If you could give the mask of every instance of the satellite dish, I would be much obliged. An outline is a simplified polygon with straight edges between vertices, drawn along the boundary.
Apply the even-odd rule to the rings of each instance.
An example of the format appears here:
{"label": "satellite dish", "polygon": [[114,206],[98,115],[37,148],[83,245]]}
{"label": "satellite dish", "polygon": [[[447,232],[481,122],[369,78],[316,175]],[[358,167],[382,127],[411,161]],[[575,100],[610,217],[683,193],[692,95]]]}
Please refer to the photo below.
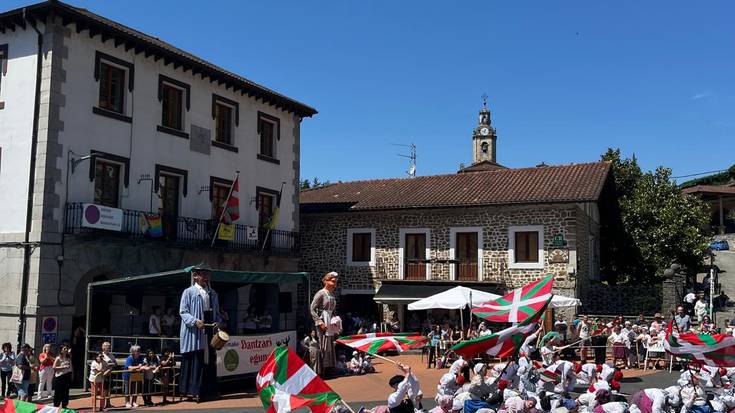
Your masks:
{"label": "satellite dish", "polygon": [[414,176],[416,171],[416,167],[415,165],[411,165],[408,171],[407,170],[408,175],[413,176]]}

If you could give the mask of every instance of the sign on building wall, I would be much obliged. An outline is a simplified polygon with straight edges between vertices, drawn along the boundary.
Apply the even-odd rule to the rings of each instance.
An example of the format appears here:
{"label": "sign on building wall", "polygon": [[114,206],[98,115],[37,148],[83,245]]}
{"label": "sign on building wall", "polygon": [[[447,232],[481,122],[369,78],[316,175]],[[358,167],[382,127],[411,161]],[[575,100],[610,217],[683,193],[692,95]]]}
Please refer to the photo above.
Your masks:
{"label": "sign on building wall", "polygon": [[58,316],[44,316],[41,325],[42,329],[41,333],[42,339],[43,344],[57,344],[58,320]]}
{"label": "sign on building wall", "polygon": [[226,343],[225,347],[217,352],[217,377],[245,374],[258,372],[274,348],[279,345],[288,345],[292,350],[296,350],[296,331],[281,332],[263,335],[251,336],[230,336],[230,340]]}
{"label": "sign on building wall", "polygon": [[102,229],[116,231],[122,231],[122,210],[120,209],[93,204],[88,204],[83,204],[82,227]]}
{"label": "sign on building wall", "polygon": [[553,236],[553,246],[557,248],[563,247],[566,245],[566,241],[563,234],[561,233],[560,233]]}
{"label": "sign on building wall", "polygon": [[251,226],[247,226],[247,240],[249,241],[253,241],[257,242],[258,240],[258,232],[257,227]]}

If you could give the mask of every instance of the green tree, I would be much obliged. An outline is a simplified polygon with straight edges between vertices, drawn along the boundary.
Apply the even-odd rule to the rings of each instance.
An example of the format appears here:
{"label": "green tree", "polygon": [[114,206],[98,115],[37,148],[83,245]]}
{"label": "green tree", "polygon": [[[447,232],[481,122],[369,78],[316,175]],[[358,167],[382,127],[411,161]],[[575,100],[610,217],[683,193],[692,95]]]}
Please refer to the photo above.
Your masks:
{"label": "green tree", "polygon": [[[642,172],[635,158],[622,159],[619,150],[608,149],[601,159],[611,162],[614,186],[614,202],[605,206],[607,222],[603,224],[604,237],[608,238],[601,245],[601,264],[606,280],[612,283],[625,280],[642,283],[655,283],[662,279],[663,271],[674,262],[684,265],[688,271],[695,271],[702,265],[708,242],[708,234],[705,229],[709,221],[709,209],[700,199],[682,194],[681,189],[672,181],[670,168],[659,167],[653,172]],[[610,212],[618,212],[617,219]]]}
{"label": "green tree", "polygon": [[331,184],[330,181],[320,181],[318,177],[314,177],[312,181],[308,179],[304,179],[300,181],[300,189],[302,190],[313,189],[329,185]]}

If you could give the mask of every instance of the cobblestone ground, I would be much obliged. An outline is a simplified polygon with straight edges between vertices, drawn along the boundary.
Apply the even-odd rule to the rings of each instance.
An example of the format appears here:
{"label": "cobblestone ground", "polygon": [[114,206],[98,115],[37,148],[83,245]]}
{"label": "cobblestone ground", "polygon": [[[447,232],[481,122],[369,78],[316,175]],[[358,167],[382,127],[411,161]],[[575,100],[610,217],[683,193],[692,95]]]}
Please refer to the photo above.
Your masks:
{"label": "cobblestone ground", "polygon": [[[356,410],[362,405],[369,407],[384,404],[390,389],[387,384],[389,378],[398,373],[397,369],[390,363],[380,360],[375,360],[376,373],[362,376],[341,377],[336,379],[328,380],[328,384],[339,394]],[[215,412],[262,412],[263,410],[254,388],[253,380],[243,385],[251,391],[227,395],[216,401],[198,404],[189,402],[183,402],[161,406],[139,409],[146,410],[176,411],[180,412],[205,410]],[[630,394],[639,388],[650,387],[664,387],[672,384],[678,377],[678,372],[671,373],[651,370],[645,372],[640,370],[624,370],[625,377],[622,384],[621,393]],[[424,407],[429,408],[434,406],[433,399],[438,381],[442,374],[446,373],[447,369],[438,370],[426,368],[419,355],[403,355],[390,358],[411,365],[414,369],[421,384],[422,389],[426,396]],[[87,398],[72,400],[69,407],[75,409],[91,410],[91,400]],[[122,399],[117,399],[112,402],[117,406],[125,405]],[[160,401],[154,397],[154,402]]]}

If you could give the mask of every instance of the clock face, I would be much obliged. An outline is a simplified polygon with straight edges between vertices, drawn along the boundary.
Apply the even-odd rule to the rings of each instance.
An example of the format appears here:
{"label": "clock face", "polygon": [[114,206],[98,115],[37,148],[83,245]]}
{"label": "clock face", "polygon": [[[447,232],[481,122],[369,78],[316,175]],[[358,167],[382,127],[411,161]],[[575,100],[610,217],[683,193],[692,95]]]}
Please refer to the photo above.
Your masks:
{"label": "clock face", "polygon": [[480,134],[484,136],[487,136],[489,133],[489,129],[486,127],[484,127],[480,129]]}

